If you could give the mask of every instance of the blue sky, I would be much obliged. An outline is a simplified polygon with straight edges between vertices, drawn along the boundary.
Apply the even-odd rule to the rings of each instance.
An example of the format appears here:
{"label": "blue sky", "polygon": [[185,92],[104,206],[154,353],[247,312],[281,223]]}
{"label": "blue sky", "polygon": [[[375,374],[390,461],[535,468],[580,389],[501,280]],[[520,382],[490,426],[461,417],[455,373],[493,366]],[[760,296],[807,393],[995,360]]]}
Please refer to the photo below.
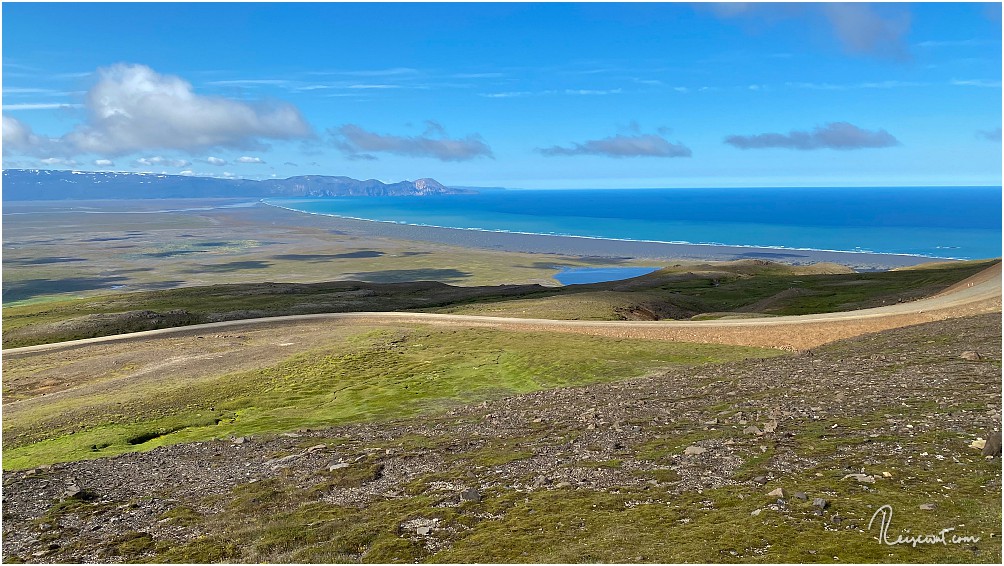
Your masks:
{"label": "blue sky", "polygon": [[3,9],[3,167],[138,171],[258,178],[326,174],[395,181],[429,176],[450,185],[562,188],[765,186],[997,185],[1001,184],[1001,13],[999,4],[204,4],[4,4]]}

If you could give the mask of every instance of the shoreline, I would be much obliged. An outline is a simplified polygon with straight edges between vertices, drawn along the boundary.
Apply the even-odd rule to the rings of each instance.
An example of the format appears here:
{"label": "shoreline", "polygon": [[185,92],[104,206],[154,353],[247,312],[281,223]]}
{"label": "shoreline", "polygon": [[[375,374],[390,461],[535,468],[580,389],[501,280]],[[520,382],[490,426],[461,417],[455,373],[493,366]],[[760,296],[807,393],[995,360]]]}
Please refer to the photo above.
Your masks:
{"label": "shoreline", "polygon": [[259,200],[259,206],[325,221],[331,228],[350,231],[359,235],[405,240],[411,240],[474,248],[514,252],[537,253],[598,257],[667,260],[726,261],[746,259],[761,259],[796,265],[825,262],[836,263],[860,270],[885,270],[934,262],[961,261],[954,258],[871,252],[804,249],[776,247],[681,243],[562,235],[557,235],[420,225],[349,217],[299,210]]}

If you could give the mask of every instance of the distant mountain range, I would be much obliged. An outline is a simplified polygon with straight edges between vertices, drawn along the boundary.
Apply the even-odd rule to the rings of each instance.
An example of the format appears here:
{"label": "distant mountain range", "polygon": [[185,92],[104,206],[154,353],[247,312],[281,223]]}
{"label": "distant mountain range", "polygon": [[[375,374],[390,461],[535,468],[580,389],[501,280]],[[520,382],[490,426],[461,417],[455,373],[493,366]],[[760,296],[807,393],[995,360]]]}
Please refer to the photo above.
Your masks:
{"label": "distant mountain range", "polygon": [[2,198],[7,201],[22,200],[114,199],[263,197],[331,197],[354,196],[420,196],[450,194],[466,194],[472,191],[447,187],[429,178],[386,184],[373,179],[363,181],[341,176],[310,175],[268,180],[229,179],[159,174],[68,171],[64,170],[10,169],[2,171]]}

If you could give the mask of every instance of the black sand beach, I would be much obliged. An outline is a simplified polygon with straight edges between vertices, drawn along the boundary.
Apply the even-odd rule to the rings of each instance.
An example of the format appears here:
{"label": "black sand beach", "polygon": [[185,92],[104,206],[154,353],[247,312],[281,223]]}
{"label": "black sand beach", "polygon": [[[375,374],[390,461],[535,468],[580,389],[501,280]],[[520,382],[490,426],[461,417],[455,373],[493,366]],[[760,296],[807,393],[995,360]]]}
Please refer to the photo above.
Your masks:
{"label": "black sand beach", "polygon": [[801,250],[729,246],[680,244],[499,232],[419,226],[386,222],[351,219],[299,212],[260,202],[259,208],[273,211],[285,222],[306,223],[315,227],[325,226],[352,235],[438,243],[476,248],[529,253],[546,253],[592,257],[671,260],[726,261],[745,259],[761,259],[797,265],[825,262],[837,263],[858,270],[884,270],[946,260],[920,256],[811,250]]}

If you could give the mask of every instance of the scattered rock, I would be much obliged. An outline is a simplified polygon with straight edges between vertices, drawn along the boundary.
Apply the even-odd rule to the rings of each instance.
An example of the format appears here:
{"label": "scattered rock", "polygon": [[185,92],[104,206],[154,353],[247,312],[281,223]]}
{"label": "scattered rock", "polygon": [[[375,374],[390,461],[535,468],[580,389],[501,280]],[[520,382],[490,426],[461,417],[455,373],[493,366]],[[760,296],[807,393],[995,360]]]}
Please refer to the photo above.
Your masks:
{"label": "scattered rock", "polygon": [[242,444],[246,441],[246,437],[240,436],[242,437],[236,437],[231,440],[233,444],[237,444],[238,445]]}
{"label": "scattered rock", "polygon": [[312,453],[321,450],[325,449],[327,446],[324,444],[318,444],[307,448],[306,452],[308,453]]}
{"label": "scattered rock", "polygon": [[854,479],[860,483],[875,483],[876,479],[874,476],[861,473],[846,474],[842,479],[846,479],[850,478]]}
{"label": "scattered rock", "polygon": [[1002,437],[1001,432],[991,432],[982,450],[982,456],[996,457],[1002,455]]}
{"label": "scattered rock", "polygon": [[346,468],[350,466],[350,464],[345,462],[337,462],[339,463],[334,463],[328,466],[328,472]]}
{"label": "scattered rock", "polygon": [[759,476],[754,477],[752,481],[758,484],[762,485],[767,483],[768,482],[768,478],[767,477],[763,475],[759,475]]}
{"label": "scattered rock", "polygon": [[62,495],[65,498],[74,498],[80,494],[81,490],[78,486],[74,484],[70,484],[64,491]]}
{"label": "scattered rock", "polygon": [[743,429],[743,433],[746,434],[763,435],[762,431],[755,425],[751,425]]}
{"label": "scattered rock", "polygon": [[301,456],[298,454],[294,454],[283,457],[272,459],[265,462],[265,465],[271,467],[279,467],[287,464],[299,458]]}
{"label": "scattered rock", "polygon": [[779,487],[766,494],[770,497],[774,497],[783,499],[788,497],[787,492],[783,488]]}
{"label": "scattered rock", "polygon": [[795,492],[793,495],[794,498],[803,501],[807,501],[808,499],[807,494],[804,492]]}
{"label": "scattered rock", "polygon": [[751,512],[751,516],[758,516],[762,511],[762,509],[757,509]]}
{"label": "scattered rock", "polygon": [[977,361],[983,358],[978,352],[974,351],[964,351],[959,357],[962,359],[970,361]]}
{"label": "scattered rock", "polygon": [[772,433],[776,431],[778,424],[777,420],[772,420],[763,424],[763,433]]}
{"label": "scattered rock", "polygon": [[418,535],[422,536],[426,536],[431,532],[432,528],[433,527],[425,526],[420,526],[422,527],[417,527],[416,532]]}
{"label": "scattered rock", "polygon": [[971,442],[969,446],[971,448],[982,450],[985,448],[987,441],[982,438],[978,438]]}
{"label": "scattered rock", "polygon": [[829,506],[829,502],[823,498],[814,498],[812,505],[817,508],[821,512],[818,514],[822,515],[821,511]]}
{"label": "scattered rock", "polygon": [[460,494],[460,498],[462,501],[481,502],[482,498],[481,494],[475,488],[471,488],[464,491]]}
{"label": "scattered rock", "polygon": [[694,445],[696,446],[690,446],[685,449],[684,454],[687,455],[699,455],[707,452],[707,449],[703,447]]}
{"label": "scattered rock", "polygon": [[930,503],[926,503],[924,504],[920,504],[919,507],[920,510],[930,511],[936,509],[936,504]]}
{"label": "scattered rock", "polygon": [[887,471],[883,471],[881,475],[885,478],[892,478],[893,476],[893,474]]}

